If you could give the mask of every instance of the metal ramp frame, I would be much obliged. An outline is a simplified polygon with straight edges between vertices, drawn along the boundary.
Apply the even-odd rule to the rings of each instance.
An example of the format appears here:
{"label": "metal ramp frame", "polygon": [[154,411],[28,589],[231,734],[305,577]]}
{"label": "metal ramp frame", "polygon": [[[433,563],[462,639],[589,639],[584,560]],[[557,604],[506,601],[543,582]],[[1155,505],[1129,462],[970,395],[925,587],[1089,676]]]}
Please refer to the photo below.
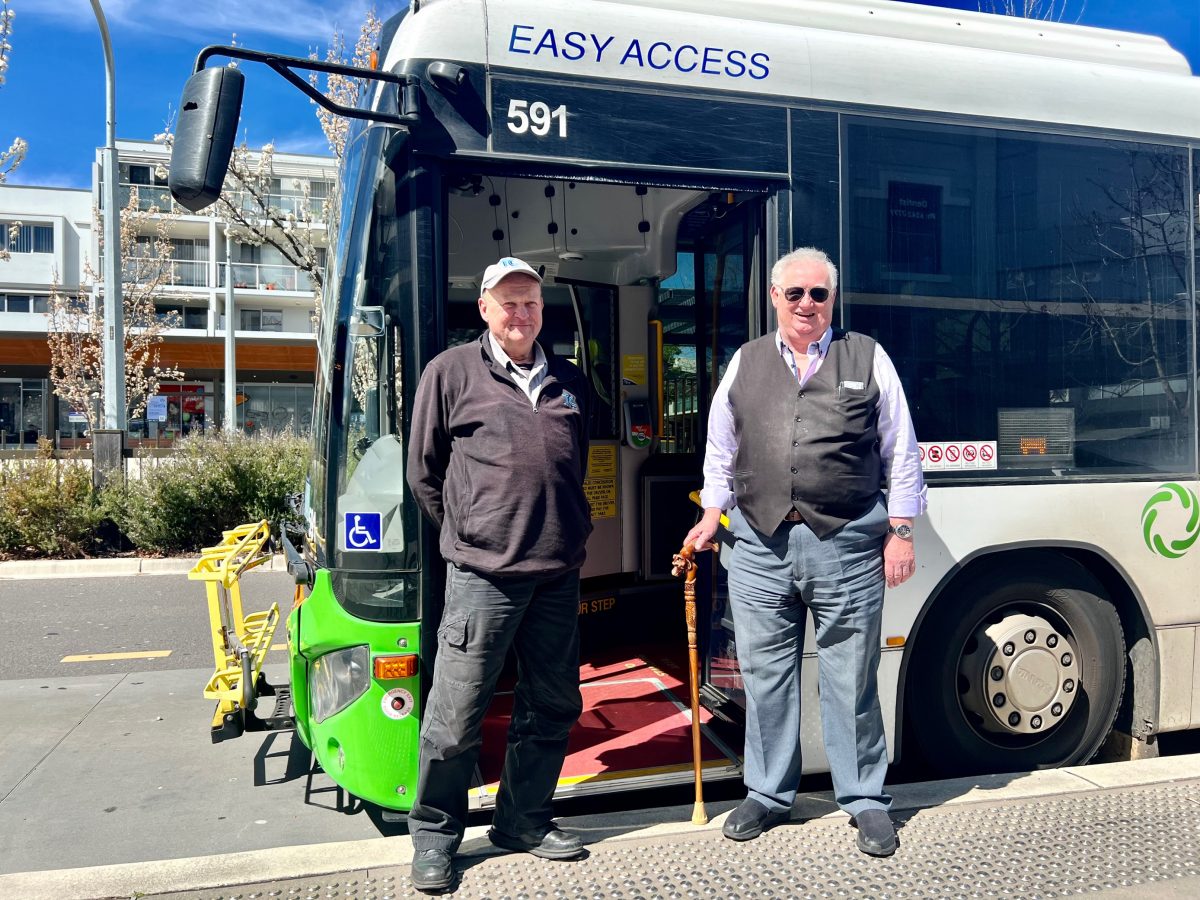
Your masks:
{"label": "metal ramp frame", "polygon": [[[262,670],[280,620],[278,602],[265,612],[243,615],[239,579],[244,573],[270,560],[272,555],[270,528],[266,520],[224,531],[220,544],[202,549],[200,558],[188,573],[188,579],[205,583],[215,670],[204,689],[204,697],[218,700],[210,731],[214,743],[239,736],[246,731],[281,730],[294,727],[294,720],[290,714],[290,689],[271,687]],[[261,717],[254,714],[259,698],[268,696],[276,699],[271,716]]]}

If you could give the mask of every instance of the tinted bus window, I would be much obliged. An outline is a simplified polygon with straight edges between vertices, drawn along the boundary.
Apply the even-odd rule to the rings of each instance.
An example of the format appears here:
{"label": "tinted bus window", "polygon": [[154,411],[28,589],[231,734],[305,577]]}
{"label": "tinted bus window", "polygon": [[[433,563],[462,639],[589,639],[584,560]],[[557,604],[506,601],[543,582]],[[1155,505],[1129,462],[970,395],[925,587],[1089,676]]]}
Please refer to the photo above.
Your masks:
{"label": "tinted bus window", "polygon": [[1186,151],[1172,147],[855,119],[845,125],[845,262],[842,293],[846,325],[877,337],[897,363],[922,441],[998,440],[998,471],[976,471],[976,477],[1101,475],[1193,471],[1195,464],[1191,359],[1193,305],[1188,298],[1189,171]]}

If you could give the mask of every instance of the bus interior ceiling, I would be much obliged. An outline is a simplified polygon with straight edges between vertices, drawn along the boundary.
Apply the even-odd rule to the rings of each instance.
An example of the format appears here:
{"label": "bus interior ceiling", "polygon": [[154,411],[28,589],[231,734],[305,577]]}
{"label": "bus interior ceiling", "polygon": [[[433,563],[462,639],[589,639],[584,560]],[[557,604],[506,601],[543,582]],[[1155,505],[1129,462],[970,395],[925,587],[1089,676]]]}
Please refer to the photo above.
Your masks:
{"label": "bus interior ceiling", "polygon": [[616,184],[540,178],[534,179],[473,174],[461,176],[450,186],[448,252],[451,287],[477,291],[483,268],[505,255],[517,256],[535,267],[544,267],[544,277],[617,286],[640,284],[670,276],[676,268],[676,233],[684,214],[707,198],[709,192],[629,184]]}
{"label": "bus interior ceiling", "polygon": [[[711,191],[552,179],[465,174],[450,180],[448,191],[448,345],[474,339],[484,328],[476,307],[482,270],[502,256],[517,256],[543,272],[545,309],[541,341],[547,350],[585,364],[590,331],[605,327],[621,336],[618,353],[644,356],[655,351],[648,345],[647,324],[653,313],[657,284],[675,273],[679,259],[681,223],[694,221],[712,195]],[[687,651],[681,582],[646,576],[638,543],[652,538],[638,528],[639,521],[671,541],[681,539],[691,520],[674,515],[643,518],[643,480],[635,476],[655,454],[595,438],[592,445],[609,443],[627,474],[617,495],[619,516],[595,516],[580,612],[582,717],[572,733],[559,793],[590,792],[643,781],[647,786],[685,780],[691,769],[690,717],[687,711]],[[485,742],[478,766],[481,783],[493,794],[499,776],[517,672],[511,656],[485,723]],[[736,773],[736,737],[706,727],[702,756],[714,775]],[[611,287],[612,309],[601,312],[585,308],[598,293],[569,289],[571,284]],[[622,378],[619,394],[645,396],[646,387]],[[585,333],[580,335],[573,302],[578,302]],[[614,410],[612,439],[620,428],[620,410]],[[702,719],[711,726],[711,715],[704,709]]]}

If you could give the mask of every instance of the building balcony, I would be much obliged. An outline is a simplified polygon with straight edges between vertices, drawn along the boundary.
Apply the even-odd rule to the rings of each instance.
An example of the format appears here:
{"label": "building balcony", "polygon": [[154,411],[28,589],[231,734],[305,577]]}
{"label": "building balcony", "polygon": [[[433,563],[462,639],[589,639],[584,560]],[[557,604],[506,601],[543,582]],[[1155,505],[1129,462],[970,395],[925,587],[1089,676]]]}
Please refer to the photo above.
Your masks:
{"label": "building balcony", "polygon": [[[233,281],[235,289],[266,291],[286,291],[311,293],[312,286],[306,273],[297,267],[285,265],[246,263],[232,263]],[[227,264],[218,263],[218,287],[225,287],[227,279]]]}
{"label": "building balcony", "polygon": [[160,284],[164,286],[193,287],[210,287],[209,260],[162,260],[146,257],[133,257],[125,260],[123,271],[125,279],[146,281],[150,280],[157,268],[161,267],[162,274]]}
{"label": "building balcony", "polygon": [[[296,194],[267,194],[266,199],[269,208],[277,209],[285,215],[290,214],[300,215],[307,208],[307,214],[316,221],[324,221],[324,198],[311,197],[307,198]],[[239,203],[242,210],[248,212],[253,212],[260,208],[256,200],[245,191],[232,193],[229,197],[230,201]]]}
{"label": "building balcony", "polygon": [[[136,188],[138,195],[137,209],[144,211],[156,206],[161,213],[173,213],[185,216],[210,216],[216,208],[196,214],[172,201],[167,185],[139,184],[119,182],[119,198],[122,208],[128,207],[132,190]],[[298,215],[307,207],[307,213],[315,224],[324,224],[324,198],[312,197],[307,198],[294,194],[270,194],[265,197],[270,208],[277,209],[285,215],[292,214]],[[248,213],[259,209],[257,202],[244,190],[224,194],[226,200]]]}

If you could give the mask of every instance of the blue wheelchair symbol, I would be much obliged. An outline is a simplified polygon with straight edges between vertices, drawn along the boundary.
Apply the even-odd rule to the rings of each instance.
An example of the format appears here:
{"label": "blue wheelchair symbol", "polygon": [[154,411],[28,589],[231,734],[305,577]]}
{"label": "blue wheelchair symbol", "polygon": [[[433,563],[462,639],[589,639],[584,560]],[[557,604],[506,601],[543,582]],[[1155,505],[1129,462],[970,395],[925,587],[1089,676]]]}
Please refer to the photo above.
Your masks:
{"label": "blue wheelchair symbol", "polygon": [[361,513],[351,512],[344,514],[344,523],[346,547],[351,550],[381,550],[382,520],[382,514],[378,512],[365,512]]}

